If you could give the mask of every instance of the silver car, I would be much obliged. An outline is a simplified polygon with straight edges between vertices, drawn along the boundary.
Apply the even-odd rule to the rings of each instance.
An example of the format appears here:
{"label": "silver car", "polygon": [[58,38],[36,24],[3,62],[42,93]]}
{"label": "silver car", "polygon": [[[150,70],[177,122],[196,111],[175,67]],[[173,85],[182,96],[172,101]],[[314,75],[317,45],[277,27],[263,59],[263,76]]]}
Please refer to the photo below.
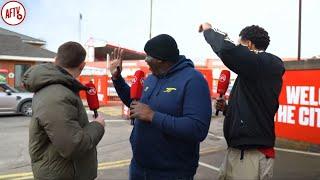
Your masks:
{"label": "silver car", "polygon": [[8,84],[4,83],[0,83],[0,114],[15,113],[22,114],[26,116],[31,116],[32,114],[32,103],[33,93],[25,92],[21,92],[9,86]]}

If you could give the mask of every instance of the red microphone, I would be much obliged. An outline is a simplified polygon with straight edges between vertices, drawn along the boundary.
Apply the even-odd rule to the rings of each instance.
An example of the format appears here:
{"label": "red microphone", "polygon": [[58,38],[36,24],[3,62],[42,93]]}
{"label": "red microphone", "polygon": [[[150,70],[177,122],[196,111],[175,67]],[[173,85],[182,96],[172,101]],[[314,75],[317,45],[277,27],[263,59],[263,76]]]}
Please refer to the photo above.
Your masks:
{"label": "red microphone", "polygon": [[[217,92],[218,93],[220,94],[220,98],[222,98],[225,94],[228,88],[230,80],[230,71],[226,70],[222,70],[219,78]],[[218,116],[219,112],[219,110],[216,110],[216,116]]]}
{"label": "red microphone", "polygon": [[94,111],[94,117],[96,118],[98,117],[98,113],[97,110],[99,107],[99,102],[96,89],[95,86],[92,81],[90,81],[84,86],[88,87],[88,90],[86,91],[86,95],[89,108],[89,109]]}
{"label": "red microphone", "polygon": [[[130,90],[130,98],[135,101],[141,100],[140,99],[142,95],[143,89],[143,82],[145,75],[145,73],[141,70],[137,70],[134,75],[134,80],[133,78],[132,84]],[[135,124],[134,123],[134,119],[131,119],[131,125]]]}

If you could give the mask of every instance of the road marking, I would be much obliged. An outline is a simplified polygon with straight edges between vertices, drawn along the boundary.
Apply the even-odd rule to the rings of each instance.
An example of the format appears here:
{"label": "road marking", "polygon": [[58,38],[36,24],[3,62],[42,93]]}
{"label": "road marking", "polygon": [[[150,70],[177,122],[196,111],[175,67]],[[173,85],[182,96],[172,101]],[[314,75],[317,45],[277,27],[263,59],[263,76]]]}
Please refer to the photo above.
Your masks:
{"label": "road marking", "polygon": [[316,153],[304,151],[295,150],[289,149],[279,148],[275,148],[275,150],[281,151],[294,153],[301,154],[309,155],[318,156],[320,157],[320,153]]}
{"label": "road marking", "polygon": [[[127,122],[128,122],[129,124],[130,120],[126,120],[118,119],[120,120],[115,119],[109,120],[110,119],[106,120],[108,119],[103,120],[106,122],[104,123],[117,123],[122,122],[120,123]],[[92,120],[89,120],[89,122],[92,122]]]}
{"label": "road marking", "polygon": [[5,179],[10,178],[21,177],[30,176],[34,174],[31,172],[28,173],[20,173],[12,174],[4,175],[0,175],[0,179]]}
{"label": "road marking", "polygon": [[98,166],[104,166],[113,165],[127,163],[131,161],[131,159],[124,159],[126,160],[113,161],[113,162],[99,163]]}
{"label": "road marking", "polygon": [[214,134],[209,132],[208,135],[219,139],[224,139],[224,137],[223,136],[219,136],[215,135]]}
{"label": "road marking", "polygon": [[[128,166],[130,164],[131,160],[132,159],[128,159],[124,160],[116,161],[112,162],[102,163],[98,164],[98,170],[109,169],[120,167]],[[33,179],[33,173],[31,172],[27,173],[20,173],[4,175],[0,175],[0,179],[4,179],[13,178],[16,180],[22,180],[29,179]]]}
{"label": "road marking", "polygon": [[[111,162],[99,163],[98,166],[98,170],[111,169],[115,168],[124,167],[130,165],[131,159],[126,159],[124,160],[115,161]],[[21,173],[4,175],[0,175],[0,179],[7,179],[9,178],[13,180],[24,180],[33,179],[33,175],[30,171],[30,173]],[[312,155],[316,156],[320,156],[320,153],[314,153],[302,151],[293,150],[280,148],[274,148],[279,151],[280,151],[296,153],[301,154]],[[211,153],[223,150],[225,148],[217,148],[207,147],[209,148],[204,148],[200,150],[200,155]],[[215,171],[219,172],[219,168],[206,163],[204,163],[199,161],[199,165],[210,169]],[[219,138],[223,138],[224,137],[213,135],[215,134],[210,133],[211,136],[214,136]]]}
{"label": "road marking", "polygon": [[202,167],[207,167],[208,168],[219,172],[219,168],[216,167],[205,163],[199,161],[199,165],[204,166]]}
{"label": "road marking", "polygon": [[[131,159],[127,159],[123,160],[115,161],[111,162],[99,163],[98,166],[98,170],[110,169],[127,166],[130,165]],[[28,172],[30,173],[20,173],[4,175],[0,175],[0,179],[16,178],[20,178],[22,180],[21,178],[25,178],[29,179],[34,177],[33,176],[32,172]],[[219,151],[221,150],[221,148],[217,148],[207,147],[209,148],[204,148],[200,150],[200,155],[207,154]]]}
{"label": "road marking", "polygon": [[21,180],[34,179],[34,177],[32,176],[24,176],[26,177],[22,177],[11,179],[14,180]]}
{"label": "road marking", "polygon": [[111,169],[121,167],[128,166],[130,164],[130,160],[129,162],[126,162],[113,165],[100,166],[99,165],[98,170]]}
{"label": "road marking", "polygon": [[104,120],[106,123],[111,122],[129,122],[127,123],[131,122],[128,120],[124,120],[118,119],[120,120],[114,119],[112,120]]}
{"label": "road marking", "polygon": [[226,149],[223,147],[218,147],[214,148],[212,147],[208,147],[210,148],[205,148],[201,149],[199,153],[201,154],[199,155],[203,155],[212,153],[220,151]]}
{"label": "road marking", "polygon": [[[275,147],[274,149],[278,151],[288,152],[293,153],[302,154],[316,156],[320,156],[320,153],[309,152],[307,151],[294,150],[290,149],[280,148]],[[208,135],[215,137],[219,139],[224,139],[224,137],[215,135],[214,134],[209,132]]]}

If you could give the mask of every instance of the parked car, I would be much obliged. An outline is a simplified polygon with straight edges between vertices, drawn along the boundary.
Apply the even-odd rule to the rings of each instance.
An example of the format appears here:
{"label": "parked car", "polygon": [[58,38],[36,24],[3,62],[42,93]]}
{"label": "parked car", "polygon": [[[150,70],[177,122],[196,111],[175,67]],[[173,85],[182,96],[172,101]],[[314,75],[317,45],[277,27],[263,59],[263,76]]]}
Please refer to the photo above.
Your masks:
{"label": "parked car", "polygon": [[0,83],[0,114],[9,113],[15,113],[22,114],[26,116],[31,116],[32,114],[32,103],[33,93],[20,91],[12,87],[5,83]]}

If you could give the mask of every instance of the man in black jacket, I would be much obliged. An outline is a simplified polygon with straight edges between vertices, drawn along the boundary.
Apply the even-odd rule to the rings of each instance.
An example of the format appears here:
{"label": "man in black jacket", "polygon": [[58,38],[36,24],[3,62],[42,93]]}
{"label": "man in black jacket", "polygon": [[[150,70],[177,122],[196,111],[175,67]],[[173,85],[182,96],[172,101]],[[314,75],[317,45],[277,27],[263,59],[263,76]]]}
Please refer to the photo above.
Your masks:
{"label": "man in black jacket", "polygon": [[205,23],[200,25],[199,32],[204,32],[204,36],[206,40],[211,46],[214,51],[228,68],[238,75],[231,92],[228,107],[223,99],[218,100],[216,108],[221,111],[225,111],[224,135],[228,145],[228,150],[224,161],[221,166],[219,179],[271,179],[273,171],[275,133],[274,130],[274,117],[279,105],[278,99],[282,85],[282,77],[285,70],[282,60],[278,57],[272,54],[265,52],[269,44],[270,40],[268,34],[263,28],[254,25],[244,28],[240,33],[239,45],[235,45],[228,37],[226,33],[220,31],[212,28],[211,24]]}

